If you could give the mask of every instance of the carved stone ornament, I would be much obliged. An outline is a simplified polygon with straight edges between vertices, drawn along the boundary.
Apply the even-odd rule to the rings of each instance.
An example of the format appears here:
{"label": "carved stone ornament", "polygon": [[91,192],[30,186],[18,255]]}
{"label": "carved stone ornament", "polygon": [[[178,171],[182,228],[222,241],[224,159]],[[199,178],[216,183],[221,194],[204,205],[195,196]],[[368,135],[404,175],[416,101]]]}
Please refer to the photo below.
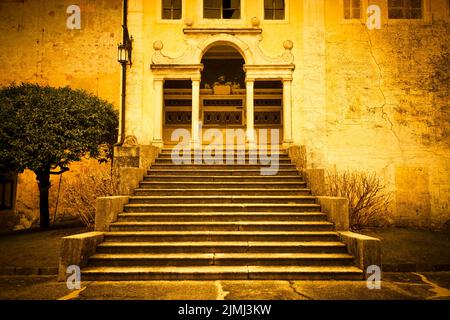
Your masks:
{"label": "carved stone ornament", "polygon": [[127,137],[126,135],[123,145],[123,147],[133,147],[138,146],[138,142],[137,138],[133,135],[128,135]]}
{"label": "carved stone ornament", "polygon": [[[154,42],[153,47],[155,51],[152,56],[152,65],[199,65],[204,54],[208,49],[216,44],[233,46],[243,56],[246,65],[292,65],[294,58],[292,53],[293,43],[291,40],[287,40],[283,43],[284,53],[276,57],[267,56],[260,47],[261,35],[261,29],[255,29],[255,25],[253,28],[231,29],[211,29],[185,28],[185,39],[186,47],[183,53],[177,57],[172,57],[162,52],[164,47],[163,42],[159,40]],[[254,21],[253,26],[259,21]]]}

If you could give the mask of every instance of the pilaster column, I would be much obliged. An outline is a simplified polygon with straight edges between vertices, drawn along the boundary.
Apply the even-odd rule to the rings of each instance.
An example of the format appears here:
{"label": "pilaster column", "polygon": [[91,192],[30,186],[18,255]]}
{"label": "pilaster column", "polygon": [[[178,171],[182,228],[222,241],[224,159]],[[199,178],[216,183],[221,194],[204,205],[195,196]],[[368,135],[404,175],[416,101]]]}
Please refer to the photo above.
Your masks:
{"label": "pilaster column", "polygon": [[292,80],[288,79],[283,79],[283,146],[286,147],[293,143],[292,138],[292,88],[291,90],[292,84]]}
{"label": "pilaster column", "polygon": [[255,147],[254,126],[254,80],[252,79],[247,79],[246,82],[246,127],[247,141],[249,145],[250,148]]}
{"label": "pilaster column", "polygon": [[158,78],[153,80],[154,94],[154,121],[153,128],[154,128],[152,145],[159,147],[163,147],[163,87],[164,79]]}
{"label": "pilaster column", "polygon": [[200,95],[200,79],[192,79],[192,109],[191,122],[192,126],[191,131],[191,144],[194,149],[200,148],[199,125],[199,117]]}

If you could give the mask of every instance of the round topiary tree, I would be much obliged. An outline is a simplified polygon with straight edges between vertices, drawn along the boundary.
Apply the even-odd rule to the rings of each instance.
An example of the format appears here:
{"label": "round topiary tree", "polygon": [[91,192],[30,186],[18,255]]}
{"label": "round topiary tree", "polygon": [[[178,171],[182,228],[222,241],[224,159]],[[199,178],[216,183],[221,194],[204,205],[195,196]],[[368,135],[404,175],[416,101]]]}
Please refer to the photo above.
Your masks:
{"label": "round topiary tree", "polygon": [[113,144],[117,141],[118,115],[112,104],[82,90],[75,90],[68,87],[58,88],[24,83],[20,85],[13,85],[0,89],[0,172],[22,172],[26,169],[32,170],[36,175],[38,183],[40,196],[40,228],[48,228],[50,224],[49,211],[49,202],[50,174],[61,174],[68,170],[68,166],[71,162],[78,161],[84,156],[100,159],[112,158]]}

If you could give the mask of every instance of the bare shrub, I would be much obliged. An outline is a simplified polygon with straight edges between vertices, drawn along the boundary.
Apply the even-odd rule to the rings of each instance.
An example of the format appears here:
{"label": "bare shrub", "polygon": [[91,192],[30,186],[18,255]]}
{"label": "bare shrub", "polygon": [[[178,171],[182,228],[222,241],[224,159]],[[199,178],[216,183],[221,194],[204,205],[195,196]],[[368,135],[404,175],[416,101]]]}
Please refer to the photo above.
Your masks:
{"label": "bare shrub", "polygon": [[64,186],[62,196],[63,205],[65,210],[79,217],[82,222],[88,227],[94,227],[95,215],[96,197],[110,196],[117,194],[118,176],[116,170],[111,168],[111,163],[104,163],[97,166],[89,166],[81,168],[79,173],[72,176],[64,181]]}
{"label": "bare shrub", "polygon": [[386,225],[389,221],[389,205],[391,200],[391,196],[386,187],[376,174],[363,171],[344,171],[340,172],[327,172],[327,194],[331,196],[344,197],[349,198],[350,229],[355,230],[359,230],[364,227],[371,226],[379,226]]}

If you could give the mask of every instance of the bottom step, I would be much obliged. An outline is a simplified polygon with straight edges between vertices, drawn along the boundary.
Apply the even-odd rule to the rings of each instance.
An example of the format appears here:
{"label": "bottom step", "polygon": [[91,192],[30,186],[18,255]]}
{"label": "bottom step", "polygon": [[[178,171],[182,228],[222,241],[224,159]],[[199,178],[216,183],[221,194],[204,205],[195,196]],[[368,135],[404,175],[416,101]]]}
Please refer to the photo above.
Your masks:
{"label": "bottom step", "polygon": [[341,267],[337,266],[329,267],[321,267],[267,266],[239,266],[235,267],[221,266],[197,266],[193,267],[89,267],[82,269],[82,275],[81,279],[85,281],[110,281],[133,280],[245,280],[249,279],[260,280],[363,280],[363,272],[359,268],[350,266]]}

